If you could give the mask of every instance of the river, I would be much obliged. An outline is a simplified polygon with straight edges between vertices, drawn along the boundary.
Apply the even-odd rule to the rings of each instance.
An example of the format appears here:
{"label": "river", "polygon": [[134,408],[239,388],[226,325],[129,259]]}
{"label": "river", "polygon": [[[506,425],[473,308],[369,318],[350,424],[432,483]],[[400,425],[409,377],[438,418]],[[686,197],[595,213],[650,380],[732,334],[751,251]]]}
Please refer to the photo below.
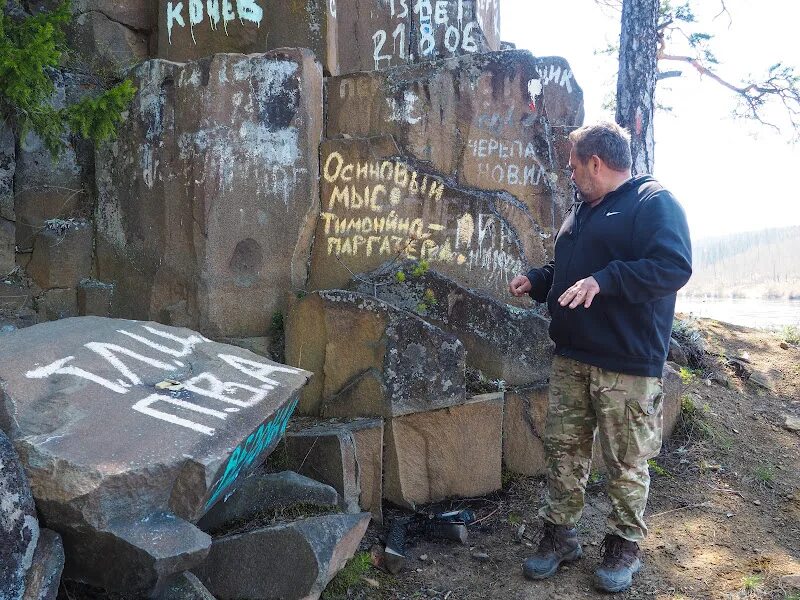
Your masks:
{"label": "river", "polygon": [[733,299],[718,299],[712,298],[706,299],[679,297],[677,301],[676,312],[690,313],[697,317],[711,318],[733,324],[756,328],[765,328],[772,329],[779,328],[789,325],[800,326],[800,300]]}

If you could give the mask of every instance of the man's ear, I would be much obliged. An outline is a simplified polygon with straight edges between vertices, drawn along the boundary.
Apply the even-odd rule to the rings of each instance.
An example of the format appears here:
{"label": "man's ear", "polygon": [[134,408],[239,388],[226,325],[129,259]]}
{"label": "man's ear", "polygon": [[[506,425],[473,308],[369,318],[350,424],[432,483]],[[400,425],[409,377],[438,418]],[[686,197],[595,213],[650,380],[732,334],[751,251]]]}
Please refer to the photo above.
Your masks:
{"label": "man's ear", "polygon": [[590,172],[594,175],[598,175],[601,169],[602,165],[602,161],[598,155],[592,155],[589,160],[589,166]]}

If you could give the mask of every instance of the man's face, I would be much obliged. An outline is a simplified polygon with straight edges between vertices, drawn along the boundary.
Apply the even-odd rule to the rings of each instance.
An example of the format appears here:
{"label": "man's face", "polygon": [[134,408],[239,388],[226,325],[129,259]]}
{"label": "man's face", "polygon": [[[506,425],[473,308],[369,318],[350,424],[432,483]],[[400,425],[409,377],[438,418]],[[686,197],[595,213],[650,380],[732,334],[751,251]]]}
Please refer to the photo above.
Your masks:
{"label": "man's face", "polygon": [[593,202],[599,198],[598,190],[598,186],[591,172],[590,166],[591,162],[591,158],[584,164],[576,154],[573,147],[570,152],[569,163],[569,167],[572,173],[571,178],[579,192],[581,201]]}

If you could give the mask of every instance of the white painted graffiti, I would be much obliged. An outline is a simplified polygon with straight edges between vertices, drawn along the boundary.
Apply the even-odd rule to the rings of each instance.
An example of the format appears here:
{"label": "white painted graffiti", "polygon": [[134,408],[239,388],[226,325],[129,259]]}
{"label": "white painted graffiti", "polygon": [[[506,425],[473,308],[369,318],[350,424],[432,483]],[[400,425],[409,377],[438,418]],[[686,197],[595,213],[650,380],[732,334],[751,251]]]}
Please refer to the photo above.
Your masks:
{"label": "white painted graffiti", "polygon": [[477,268],[486,273],[486,282],[490,285],[505,285],[515,273],[524,272],[524,265],[518,256],[510,252],[514,245],[515,236],[507,224],[492,214],[478,213],[476,222],[472,214],[466,213],[458,219],[456,232],[455,249],[465,251],[467,259],[466,264],[468,269]]}
{"label": "white painted graffiti", "polygon": [[543,182],[548,176],[548,172],[543,163],[538,156],[533,143],[520,140],[508,140],[492,138],[470,139],[467,144],[473,158],[478,159],[477,168],[479,178],[484,182],[489,182],[500,185],[517,186],[535,186]]}
{"label": "white painted graffiti", "polygon": [[[417,171],[402,162],[391,160],[349,162],[337,151],[327,156],[322,169],[323,181],[327,184],[323,191],[319,236],[328,256],[344,257],[385,258],[401,254],[406,258],[424,260],[473,272],[491,287],[502,287],[524,268],[515,241],[515,236],[509,225],[491,213],[460,212],[459,217],[452,213],[445,182]],[[418,208],[425,205],[421,213]]]}
{"label": "white painted graffiti", "polygon": [[553,83],[566,88],[567,93],[572,93],[572,81],[574,77],[573,73],[570,69],[564,68],[558,65],[544,65],[537,67],[540,77],[541,85],[547,85]]}
{"label": "white painted graffiti", "polygon": [[[224,422],[229,415],[258,404],[282,384],[272,377],[276,373],[298,373],[296,368],[267,364],[220,352],[217,357],[238,375],[247,377],[244,381],[228,381],[211,372],[201,373],[176,385],[180,393],[152,393],[136,402],[130,407],[138,413],[210,436],[215,435],[215,427],[195,420],[201,415]],[[121,376],[111,379],[93,373],[86,368],[72,364],[76,357],[68,356],[28,371],[25,376],[32,379],[47,379],[56,375],[65,375],[85,380],[118,394],[128,394],[136,386],[144,385],[143,380],[131,364],[140,363],[165,373],[165,377],[186,366],[180,359],[191,355],[195,347],[211,341],[199,335],[192,335],[185,338],[142,324],[143,331],[117,330],[121,334],[157,353],[158,357],[146,355],[118,344],[103,342],[90,342],[83,345],[95,357],[101,358]],[[203,399],[211,401],[210,405],[197,403]],[[144,336],[145,331],[156,338]]]}
{"label": "white painted graffiti", "polygon": [[[263,19],[264,13],[263,8],[254,0],[202,0],[187,0],[188,4],[187,10],[190,30],[193,42],[197,43],[194,34],[194,27],[202,23],[207,17],[212,31],[216,31],[221,21],[226,36],[228,34],[227,27],[228,23],[238,18],[242,24],[246,21],[260,25]],[[184,1],[174,2],[169,1],[166,8],[166,24],[168,35],[168,42],[172,44],[172,30],[176,24],[182,28],[186,28],[186,21],[184,17]],[[335,12],[335,0],[331,0],[334,6]]]}
{"label": "white painted graffiti", "polygon": [[[477,19],[464,24],[464,0],[458,0],[456,20],[451,23],[450,0],[389,0],[390,17],[398,21],[394,28],[377,30],[373,36],[373,57],[376,70],[386,66],[391,66],[395,58],[405,61],[414,60],[414,49],[409,50],[408,46],[410,41],[407,22],[410,12],[409,3],[413,1],[413,11],[419,20],[418,41],[416,51],[419,56],[431,57],[437,49],[437,32],[441,33],[443,48],[453,56],[460,51],[473,54],[479,50],[478,42],[475,38],[475,29],[480,27]],[[387,46],[391,36],[391,47]]]}
{"label": "white painted graffiti", "polygon": [[535,106],[537,102],[537,98],[542,95],[543,91],[543,85],[541,79],[533,79],[528,82],[528,89],[529,97],[534,106]]}
{"label": "white painted graffiti", "polygon": [[413,91],[406,90],[401,101],[394,98],[387,98],[386,101],[389,107],[389,121],[394,121],[407,123],[412,125],[418,123],[422,120],[422,116],[415,110],[415,106],[420,99]]}

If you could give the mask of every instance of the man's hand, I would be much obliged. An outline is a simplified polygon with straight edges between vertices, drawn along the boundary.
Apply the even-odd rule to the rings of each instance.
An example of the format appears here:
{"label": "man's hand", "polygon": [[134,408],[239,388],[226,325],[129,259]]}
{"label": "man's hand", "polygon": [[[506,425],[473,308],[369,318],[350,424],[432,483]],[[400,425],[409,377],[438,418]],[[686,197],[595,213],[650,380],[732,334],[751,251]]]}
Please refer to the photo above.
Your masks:
{"label": "man's hand", "polygon": [[530,291],[532,287],[528,277],[523,275],[519,275],[512,279],[509,285],[509,292],[516,297],[522,297]]}
{"label": "man's hand", "polygon": [[571,310],[582,304],[586,308],[590,307],[595,296],[600,292],[600,288],[596,280],[592,276],[578,281],[574,285],[567,289],[559,298],[559,303],[562,307],[568,305]]}

